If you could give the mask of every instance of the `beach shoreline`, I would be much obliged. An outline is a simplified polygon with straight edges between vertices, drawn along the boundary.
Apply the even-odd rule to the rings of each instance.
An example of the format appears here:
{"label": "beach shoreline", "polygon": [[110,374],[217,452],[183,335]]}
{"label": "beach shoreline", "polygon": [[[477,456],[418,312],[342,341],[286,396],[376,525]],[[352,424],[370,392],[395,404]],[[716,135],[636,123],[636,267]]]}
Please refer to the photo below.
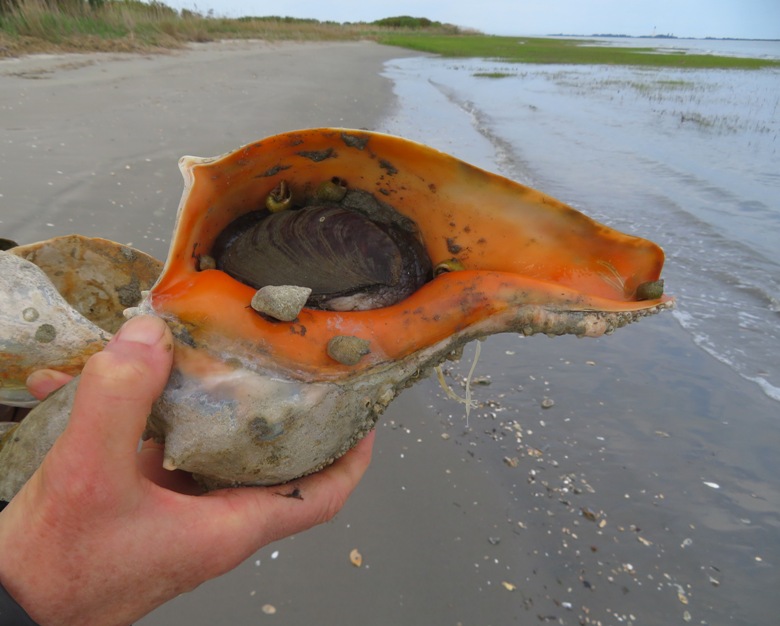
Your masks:
{"label": "beach shoreline", "polygon": [[[779,607],[771,592],[777,565],[776,523],[780,494],[765,476],[777,448],[776,405],[696,346],[668,312],[599,339],[498,336],[484,342],[474,393],[479,405],[466,422],[463,407],[447,399],[433,378],[404,392],[380,419],[373,465],[344,510],[330,523],[263,549],[232,572],[172,601],[137,623],[142,626],[203,626],[219,623],[426,625],[583,624],[770,624]],[[420,54],[367,42],[277,43],[231,41],[196,45],[164,55],[60,55],[0,61],[0,107],[6,139],[0,146],[0,235],[25,243],[72,232],[118,240],[165,259],[182,186],[176,163],[182,154],[217,155],[268,135],[304,127],[341,126],[385,131],[397,104],[392,82],[384,74],[387,61]],[[467,346],[462,363],[448,365],[448,379],[458,391],[469,368],[473,348]],[[753,425],[767,435],[745,432],[735,418],[749,405]],[[471,144],[453,128],[453,152],[467,160]],[[395,121],[391,131],[415,135],[414,128]],[[364,555],[361,568],[349,563],[352,548]]]}
{"label": "beach shoreline", "polygon": [[0,61],[0,78],[3,82],[0,105],[8,135],[0,151],[3,192],[0,203],[3,230],[21,242],[74,232],[130,243],[160,259],[165,257],[182,185],[176,164],[181,155],[215,156],[270,135],[301,128],[330,126],[373,129],[392,104],[392,85],[379,75],[384,61],[405,52],[367,42],[305,43],[228,41],[190,46],[187,50],[155,55],[100,53],[33,56]]}

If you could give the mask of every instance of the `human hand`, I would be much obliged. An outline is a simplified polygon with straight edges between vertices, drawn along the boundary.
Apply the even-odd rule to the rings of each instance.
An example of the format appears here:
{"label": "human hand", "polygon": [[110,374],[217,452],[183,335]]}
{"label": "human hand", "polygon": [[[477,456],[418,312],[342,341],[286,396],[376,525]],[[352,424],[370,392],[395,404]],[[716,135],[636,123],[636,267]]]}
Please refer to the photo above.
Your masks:
{"label": "human hand", "polygon": [[[162,449],[150,441],[137,448],[152,402],[161,394],[172,365],[172,338],[166,325],[155,317],[138,317],[128,321],[102,352],[92,356],[83,370],[68,426],[32,477],[0,515],[0,582],[40,626],[126,626],[170,599],[232,569],[264,545],[331,519],[340,509],[370,463],[373,432],[329,468],[285,486],[226,489],[198,495],[187,474],[162,470]],[[46,372],[28,381],[35,394],[45,396],[68,378]],[[277,496],[280,491],[298,493],[303,499]]]}

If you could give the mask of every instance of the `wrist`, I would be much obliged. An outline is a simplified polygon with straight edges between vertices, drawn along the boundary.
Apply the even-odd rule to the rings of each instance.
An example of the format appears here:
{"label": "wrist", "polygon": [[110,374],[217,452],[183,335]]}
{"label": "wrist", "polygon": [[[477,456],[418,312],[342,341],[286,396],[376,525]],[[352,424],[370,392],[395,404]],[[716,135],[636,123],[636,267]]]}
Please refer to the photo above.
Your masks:
{"label": "wrist", "polygon": [[36,516],[25,515],[19,509],[17,500],[24,500],[24,494],[19,494],[10,505],[0,513],[0,592],[3,597],[0,601],[0,626],[36,626],[54,623],[47,616],[45,604],[52,600],[54,586],[45,574],[50,573],[52,569],[40,550],[36,521]]}
{"label": "wrist", "polygon": [[0,626],[39,626],[29,616],[26,611],[22,608],[5,588],[0,583]]}
{"label": "wrist", "polygon": [[[0,626],[38,626],[9,592],[5,588],[0,579]],[[9,503],[8,502],[0,500],[0,514]]]}
{"label": "wrist", "polygon": [[[73,539],[74,529],[51,523],[52,514],[44,512],[46,504],[31,505],[25,501],[31,490],[28,483],[0,515],[0,587],[4,587],[5,603],[0,603],[0,626],[126,626],[155,607],[138,606],[132,593],[123,599],[116,583],[91,555],[100,555],[92,544],[83,546]],[[68,517],[64,511],[57,519],[64,519]],[[83,530],[77,527],[76,534],[83,536]],[[119,574],[118,581],[127,580]]]}

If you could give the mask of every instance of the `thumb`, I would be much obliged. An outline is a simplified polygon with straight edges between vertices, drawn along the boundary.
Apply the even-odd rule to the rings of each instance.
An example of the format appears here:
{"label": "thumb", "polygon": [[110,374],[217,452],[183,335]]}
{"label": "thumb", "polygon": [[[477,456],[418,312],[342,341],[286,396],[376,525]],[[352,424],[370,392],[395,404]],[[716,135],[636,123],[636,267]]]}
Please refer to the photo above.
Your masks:
{"label": "thumb", "polygon": [[[172,338],[167,326],[161,319],[151,316],[140,316],[132,319],[125,324],[103,350],[90,358],[82,371],[72,410],[69,426],[63,434],[65,449],[69,447],[79,453],[81,467],[89,463],[98,471],[108,463],[117,470],[135,464],[138,441],[142,433],[153,402],[159,397],[168,379],[172,362]],[[72,438],[73,447],[65,445]]]}

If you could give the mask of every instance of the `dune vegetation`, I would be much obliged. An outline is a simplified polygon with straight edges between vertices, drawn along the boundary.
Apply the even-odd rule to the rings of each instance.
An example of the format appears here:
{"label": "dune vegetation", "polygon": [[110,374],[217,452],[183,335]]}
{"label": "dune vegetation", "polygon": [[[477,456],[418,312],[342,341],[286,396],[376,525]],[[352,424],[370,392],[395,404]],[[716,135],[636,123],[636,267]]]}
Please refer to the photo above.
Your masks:
{"label": "dune vegetation", "polygon": [[0,57],[45,52],[112,51],[149,52],[179,48],[191,42],[206,42],[229,39],[258,39],[270,41],[344,41],[366,39],[380,41],[386,34],[421,31],[445,35],[461,32],[456,27],[422,18],[404,16],[379,20],[373,23],[343,23],[275,16],[227,18],[185,10],[179,12],[158,1],[142,2],[138,0],[0,0]]}
{"label": "dune vegetation", "polygon": [[769,66],[780,66],[776,61],[658,51],[648,46],[633,48],[597,45],[584,39],[511,37],[486,35],[424,18],[405,16],[390,17],[372,22],[343,23],[275,16],[228,18],[185,10],[179,12],[156,0],[145,2],[138,0],[0,0],[0,57],[47,52],[79,52],[96,51],[151,52],[180,48],[192,42],[206,42],[228,39],[258,39],[270,41],[344,41],[369,39],[380,43],[451,57],[478,57],[518,63],[543,63],[641,65],[698,68],[723,68],[756,69]]}

